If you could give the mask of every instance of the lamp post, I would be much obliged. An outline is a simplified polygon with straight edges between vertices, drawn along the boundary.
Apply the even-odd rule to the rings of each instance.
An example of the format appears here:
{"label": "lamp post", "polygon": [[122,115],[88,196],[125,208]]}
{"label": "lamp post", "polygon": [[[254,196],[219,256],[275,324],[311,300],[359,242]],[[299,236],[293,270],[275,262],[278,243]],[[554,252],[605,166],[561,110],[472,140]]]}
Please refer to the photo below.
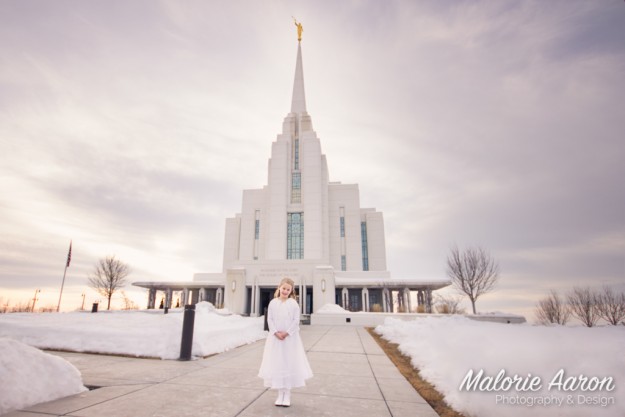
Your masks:
{"label": "lamp post", "polygon": [[82,293],[82,301],[81,310],[84,310],[85,297],[85,293]]}
{"label": "lamp post", "polygon": [[40,289],[36,289],[35,293],[34,294],[32,307],[31,312],[34,312],[35,306],[36,300],[37,302],[37,296],[39,292],[40,294]]}

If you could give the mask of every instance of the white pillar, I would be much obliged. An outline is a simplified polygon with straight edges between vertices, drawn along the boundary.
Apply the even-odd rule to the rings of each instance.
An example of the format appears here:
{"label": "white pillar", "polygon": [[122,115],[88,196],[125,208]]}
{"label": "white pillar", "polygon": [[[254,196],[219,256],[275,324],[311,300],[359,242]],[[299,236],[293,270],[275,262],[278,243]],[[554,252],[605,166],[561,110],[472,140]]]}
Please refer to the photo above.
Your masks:
{"label": "white pillar", "polygon": [[362,303],[363,307],[362,311],[366,312],[370,312],[369,297],[368,288],[363,288],[362,291]]}
{"label": "white pillar", "polygon": [[426,307],[425,311],[428,313],[432,313],[432,291],[431,289],[427,289],[425,292],[425,301]]}
{"label": "white pillar", "polygon": [[261,311],[260,310],[261,306],[260,305],[260,286],[259,286],[257,277],[256,276],[254,283],[253,291],[254,307],[254,314],[256,317],[260,316],[265,313]]}
{"label": "white pillar", "polygon": [[386,312],[392,312],[391,300],[390,299],[390,293],[388,288],[383,288],[382,295],[383,300],[382,301],[383,311]]}
{"label": "white pillar", "polygon": [[256,278],[255,276],[251,286],[251,298],[249,302],[250,302],[250,316],[253,317],[257,316],[257,299],[256,295],[257,291],[256,282]]}
{"label": "white pillar", "polygon": [[156,296],[156,290],[155,288],[151,288],[149,289],[148,300],[148,304],[147,308],[149,309],[153,309],[155,308]]}
{"label": "white pillar", "polygon": [[406,304],[407,308],[407,312],[410,313],[412,312],[411,301],[411,292],[409,288],[405,288],[404,292],[406,296],[407,303]]}
{"label": "white pillar", "polygon": [[302,292],[299,293],[301,294],[300,296],[302,299],[301,306],[302,304],[302,314],[306,314],[307,307],[306,302],[306,278],[304,277],[302,277]]}
{"label": "white pillar", "polygon": [[223,288],[221,287],[217,289],[216,294],[216,298],[215,303],[216,303],[215,307],[218,308],[223,308]]}

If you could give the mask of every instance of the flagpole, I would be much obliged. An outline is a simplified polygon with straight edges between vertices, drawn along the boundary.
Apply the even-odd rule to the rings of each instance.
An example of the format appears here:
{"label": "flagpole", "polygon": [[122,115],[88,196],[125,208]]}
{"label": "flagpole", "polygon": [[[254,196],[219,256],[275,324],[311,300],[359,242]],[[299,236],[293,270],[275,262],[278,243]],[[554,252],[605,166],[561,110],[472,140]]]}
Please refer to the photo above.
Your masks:
{"label": "flagpole", "polygon": [[60,308],[62,295],[63,291],[64,284],[66,276],[67,266],[67,262],[64,271],[62,283],[60,292],[59,299],[57,307],[57,312],[59,312]]}
{"label": "flagpole", "polygon": [[71,257],[72,241],[70,241],[70,245],[66,263],[64,271],[62,283],[57,308],[57,312],[61,311],[60,310],[61,301],[66,275],[67,268],[69,267],[71,261]]}

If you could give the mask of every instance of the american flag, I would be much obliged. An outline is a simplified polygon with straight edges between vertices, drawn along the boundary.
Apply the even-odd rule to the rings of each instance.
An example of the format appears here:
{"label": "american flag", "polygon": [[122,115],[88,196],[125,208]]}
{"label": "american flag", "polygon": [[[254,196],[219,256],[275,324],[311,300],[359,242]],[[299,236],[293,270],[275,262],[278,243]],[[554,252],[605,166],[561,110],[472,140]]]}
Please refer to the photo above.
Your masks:
{"label": "american flag", "polygon": [[71,259],[72,243],[70,240],[70,244],[69,251],[67,257],[66,267],[69,267],[70,265]]}

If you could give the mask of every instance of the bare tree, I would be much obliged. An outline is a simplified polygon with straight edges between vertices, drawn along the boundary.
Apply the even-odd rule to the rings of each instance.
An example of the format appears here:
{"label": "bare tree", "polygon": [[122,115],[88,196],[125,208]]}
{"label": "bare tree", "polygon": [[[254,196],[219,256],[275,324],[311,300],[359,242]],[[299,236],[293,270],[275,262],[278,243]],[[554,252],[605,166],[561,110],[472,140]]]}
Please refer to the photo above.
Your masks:
{"label": "bare tree", "polygon": [[108,303],[107,310],[110,310],[111,299],[114,293],[119,289],[124,287],[126,278],[130,274],[130,269],[128,265],[116,259],[115,256],[108,256],[105,258],[99,260],[93,274],[89,276],[89,283],[98,293],[107,298]]}
{"label": "bare tree", "polygon": [[471,302],[473,314],[476,314],[475,303],[480,296],[492,290],[498,279],[499,275],[499,266],[486,250],[480,247],[469,248],[462,252],[455,246],[451,249],[451,253],[447,259],[447,274],[451,280],[455,288],[461,292],[467,295]]}
{"label": "bare tree", "polygon": [[123,309],[126,310],[134,310],[138,309],[138,307],[136,303],[127,295],[125,291],[121,291],[122,300],[124,305]]}
{"label": "bare tree", "polygon": [[598,315],[612,325],[617,325],[625,320],[625,293],[618,294],[613,292],[611,288],[606,286],[604,288],[602,293],[597,295],[598,301],[597,303]]}
{"label": "bare tree", "polygon": [[593,327],[599,319],[598,308],[597,295],[588,288],[574,287],[571,293],[566,297],[571,310],[572,315],[580,320],[585,325],[588,327]]}
{"label": "bare tree", "polygon": [[460,303],[462,302],[462,298],[459,296],[455,296],[449,295],[445,296],[437,295],[435,303],[435,309],[437,313],[442,314],[465,314],[465,309],[460,307]]}
{"label": "bare tree", "polygon": [[536,318],[540,324],[547,324],[554,323],[556,324],[565,325],[569,319],[571,313],[569,307],[560,297],[556,291],[551,290],[549,295],[538,302],[535,311]]}

